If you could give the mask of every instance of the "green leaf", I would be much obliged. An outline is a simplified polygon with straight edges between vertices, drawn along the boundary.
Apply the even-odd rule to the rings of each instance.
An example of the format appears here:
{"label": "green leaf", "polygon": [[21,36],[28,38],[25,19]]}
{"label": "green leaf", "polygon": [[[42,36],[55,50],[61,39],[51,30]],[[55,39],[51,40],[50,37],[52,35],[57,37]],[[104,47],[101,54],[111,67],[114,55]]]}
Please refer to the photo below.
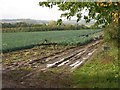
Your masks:
{"label": "green leaf", "polygon": [[57,25],[61,25],[62,23],[62,19],[58,19],[57,24]]}

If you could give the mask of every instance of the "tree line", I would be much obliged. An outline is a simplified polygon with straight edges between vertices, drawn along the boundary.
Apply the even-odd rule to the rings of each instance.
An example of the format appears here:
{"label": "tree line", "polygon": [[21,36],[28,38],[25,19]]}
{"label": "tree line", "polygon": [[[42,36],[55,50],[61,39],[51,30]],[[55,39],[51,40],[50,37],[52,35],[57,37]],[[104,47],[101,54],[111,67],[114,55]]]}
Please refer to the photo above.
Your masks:
{"label": "tree line", "polygon": [[56,21],[52,21],[52,20],[47,24],[29,24],[25,22],[10,23],[2,23],[2,31],[5,32],[27,32],[42,31],[52,31],[59,30],[57,31],[62,30],[74,30],[89,29],[98,29],[99,27],[94,26],[94,25],[90,27],[84,25],[74,24],[76,25],[68,24],[64,24],[64,23],[60,25],[58,25]]}

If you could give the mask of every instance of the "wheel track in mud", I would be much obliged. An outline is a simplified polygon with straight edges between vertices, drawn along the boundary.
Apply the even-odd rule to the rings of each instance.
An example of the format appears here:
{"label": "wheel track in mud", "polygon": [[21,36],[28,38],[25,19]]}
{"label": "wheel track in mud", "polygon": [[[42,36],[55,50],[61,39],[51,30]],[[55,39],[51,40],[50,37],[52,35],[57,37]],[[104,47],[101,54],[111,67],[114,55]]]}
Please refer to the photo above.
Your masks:
{"label": "wheel track in mud", "polygon": [[31,66],[32,67],[34,72],[27,73],[25,76],[21,77],[22,80],[34,74],[39,71],[45,71],[51,68],[59,68],[57,69],[61,68],[65,70],[73,70],[75,69],[84,63],[87,59],[91,57],[93,53],[97,50],[98,46],[101,41],[102,40],[98,40],[98,41],[93,42],[87,45],[82,46],[73,48],[68,50],[65,50],[61,52],[56,52],[58,53],[48,56],[50,57],[45,57],[38,59],[32,60],[28,62],[26,62],[23,64],[18,66],[14,66],[7,70],[5,71],[8,72],[12,70],[14,70],[21,67]]}
{"label": "wheel track in mud", "polygon": [[70,47],[72,48],[68,48],[64,50],[57,52],[45,57],[41,57],[43,58],[39,57],[30,59],[27,61],[23,61],[18,64],[19,63],[12,63],[9,67],[8,65],[6,69],[5,67],[3,71],[7,72],[11,70],[14,70],[21,67],[26,66],[30,64],[34,64],[34,62],[38,63],[37,62],[43,63],[45,59],[50,58],[57,55],[58,54],[64,53],[64,52],[69,50],[73,50],[73,48],[76,49],[79,47],[74,48],[76,47]]}
{"label": "wheel track in mud", "polygon": [[[87,61],[89,57],[90,58],[97,49],[100,42],[101,41],[98,41],[94,43],[83,48],[79,48],[81,49],[77,50],[77,53],[76,51],[71,53],[72,54],[66,54],[65,56],[57,58],[58,59],[51,59],[50,61],[44,62],[44,63],[43,65],[38,63],[38,67],[34,69],[35,71],[36,72],[32,72],[28,74],[27,74],[23,77],[21,78],[22,80],[26,78],[31,76],[40,71],[46,71],[51,68],[61,68],[64,72],[64,70],[68,70],[72,71],[76,69],[76,68],[80,66],[84,63],[85,63],[86,59]],[[48,67],[48,65],[50,65],[51,63],[51,66]]]}
{"label": "wheel track in mud", "polygon": [[60,67],[64,65],[68,67],[66,68],[69,68],[69,66],[73,68],[74,68],[80,65],[81,64],[87,59],[91,56],[92,56],[92,55],[97,49],[97,45],[101,42],[97,42],[91,45],[86,48],[81,49],[77,51],[77,52],[72,54],[69,56],[62,58],[54,63],[51,64],[47,64],[46,67],[49,65],[49,67]]}

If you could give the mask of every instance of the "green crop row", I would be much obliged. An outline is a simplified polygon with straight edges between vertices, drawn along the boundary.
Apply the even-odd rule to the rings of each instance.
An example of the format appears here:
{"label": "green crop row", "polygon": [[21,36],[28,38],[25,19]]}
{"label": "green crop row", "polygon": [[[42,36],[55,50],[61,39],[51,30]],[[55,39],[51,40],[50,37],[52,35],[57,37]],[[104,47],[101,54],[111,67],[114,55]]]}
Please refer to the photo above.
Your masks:
{"label": "green crop row", "polygon": [[25,32],[9,33],[3,33],[2,36],[2,51],[5,52],[17,50],[21,49],[34,47],[36,45],[44,44],[48,44],[53,43],[63,45],[82,45],[87,43],[90,42],[94,34],[97,34],[95,33],[102,31],[100,30],[71,30],[69,31],[51,31],[35,32]]}

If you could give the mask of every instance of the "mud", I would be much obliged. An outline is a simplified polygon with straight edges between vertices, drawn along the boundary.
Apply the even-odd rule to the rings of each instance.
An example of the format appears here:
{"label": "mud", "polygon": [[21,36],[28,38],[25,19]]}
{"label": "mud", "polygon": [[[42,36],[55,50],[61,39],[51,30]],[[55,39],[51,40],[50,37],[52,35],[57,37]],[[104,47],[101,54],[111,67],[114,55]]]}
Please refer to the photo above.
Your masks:
{"label": "mud", "polygon": [[[36,60],[36,58],[21,62],[22,63],[18,63],[16,62],[6,68],[3,67],[3,75],[5,75],[4,80],[3,78],[4,84],[4,86],[6,82],[5,81],[10,78],[12,79],[14,79],[13,73],[10,73],[16,71],[18,72],[18,73],[17,72],[18,76],[17,81],[19,81],[20,87],[24,87],[24,85],[21,85],[20,82],[25,83],[25,80],[27,80],[34,77],[37,73],[42,72],[46,72],[52,69],[61,70],[63,71],[61,72],[65,72],[65,71],[69,72],[73,71],[77,68],[84,64],[97,50],[101,41],[102,40],[98,40],[93,42],[87,45],[71,48],[67,49],[63,51],[57,52],[51,55],[46,57],[38,58]],[[9,81],[13,83],[14,84],[10,87],[14,86],[13,87],[17,86],[16,85],[16,84],[15,80],[10,81],[9,79]],[[30,69],[31,70],[27,70],[27,73],[24,69],[23,71],[20,69],[22,68],[26,68],[26,67]],[[23,72],[19,72],[17,71],[21,71]],[[61,73],[60,71],[59,73]],[[7,75],[8,73],[8,77]],[[12,78],[11,77],[12,75]]]}

